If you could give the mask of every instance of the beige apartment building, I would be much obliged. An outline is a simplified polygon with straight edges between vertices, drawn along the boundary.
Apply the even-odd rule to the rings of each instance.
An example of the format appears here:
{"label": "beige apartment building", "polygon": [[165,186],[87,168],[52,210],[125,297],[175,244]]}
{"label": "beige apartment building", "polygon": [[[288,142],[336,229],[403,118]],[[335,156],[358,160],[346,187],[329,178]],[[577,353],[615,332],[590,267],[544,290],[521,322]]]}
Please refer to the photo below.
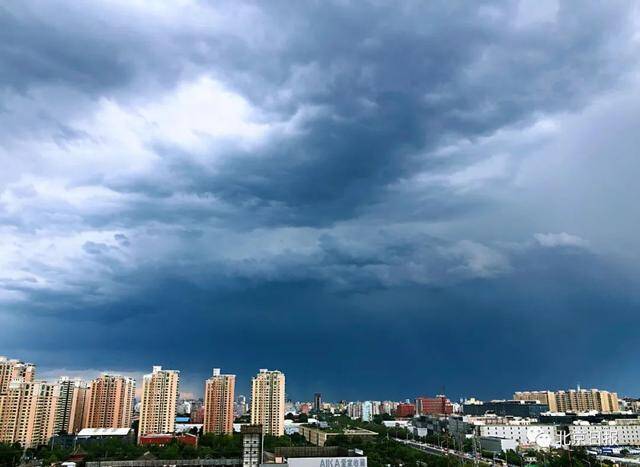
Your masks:
{"label": "beige apartment building", "polygon": [[2,395],[2,406],[0,410],[0,442],[11,443],[18,443],[24,447],[34,447],[46,444],[54,432],[54,426],[59,390],[57,385],[44,382],[23,381],[16,379],[9,383],[6,393]]}
{"label": "beige apartment building", "polygon": [[260,369],[259,373],[252,379],[251,420],[251,425],[263,425],[264,434],[278,436],[284,436],[285,387],[285,375],[279,371],[270,371],[266,369]]}
{"label": "beige apartment building", "polygon": [[154,366],[151,374],[144,375],[143,380],[139,428],[139,437],[148,434],[153,434],[174,433],[175,425],[176,406],[179,392],[179,371],[173,370],[162,370],[162,366]]}
{"label": "beige apartment building", "polygon": [[6,394],[9,388],[9,385],[12,381],[17,380],[27,382],[33,382],[35,378],[35,365],[29,363],[25,363],[15,359],[9,359],[3,356],[0,356],[0,395]]}
{"label": "beige apartment building", "polygon": [[555,393],[551,391],[523,391],[514,393],[514,400],[535,401],[545,404],[549,406],[549,411],[554,412],[558,412],[557,407],[555,396]]}
{"label": "beige apartment building", "polygon": [[135,392],[135,380],[119,375],[104,374],[89,383],[84,403],[82,428],[130,428],[132,420],[133,403]]}
{"label": "beige apartment building", "polygon": [[61,377],[58,382],[59,390],[59,396],[56,411],[54,427],[54,433],[61,433],[74,434],[80,431],[83,427],[83,420],[86,397],[88,388],[86,382],[77,379],[73,381],[66,377]]}
{"label": "beige apartment building", "polygon": [[527,391],[517,392],[513,395],[515,400],[535,400],[548,405],[551,412],[584,412],[594,410],[600,412],[616,412],[620,410],[617,393],[613,392],[603,391],[596,389],[572,389],[567,391]]}
{"label": "beige apartment building", "polygon": [[205,384],[204,405],[204,425],[203,429],[204,433],[229,434],[233,434],[233,407],[235,384],[235,375],[224,375],[220,374],[220,369],[213,369],[213,376],[207,380]]}

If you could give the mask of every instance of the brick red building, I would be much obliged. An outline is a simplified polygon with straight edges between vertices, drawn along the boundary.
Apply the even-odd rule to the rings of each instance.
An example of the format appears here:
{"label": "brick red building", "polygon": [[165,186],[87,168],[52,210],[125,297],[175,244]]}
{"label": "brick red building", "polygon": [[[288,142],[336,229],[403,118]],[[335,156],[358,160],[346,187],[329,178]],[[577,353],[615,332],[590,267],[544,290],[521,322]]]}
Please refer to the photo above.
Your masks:
{"label": "brick red building", "polygon": [[190,418],[191,423],[196,424],[203,424],[204,422],[204,418],[205,410],[203,406],[201,406],[191,411]]}
{"label": "brick red building", "polygon": [[398,417],[412,417],[414,416],[416,411],[415,409],[415,405],[410,403],[399,403],[395,411],[395,415]]}
{"label": "brick red building", "polygon": [[194,435],[190,434],[173,435],[171,434],[149,434],[145,435],[141,435],[139,439],[139,445],[156,445],[163,446],[169,444],[175,440],[180,443],[188,445],[197,446],[198,441],[198,437]]}
{"label": "brick red building", "polygon": [[428,397],[420,397],[416,398],[416,411],[418,415],[441,414],[449,414],[453,413],[453,405],[445,395],[438,395],[432,398]]}

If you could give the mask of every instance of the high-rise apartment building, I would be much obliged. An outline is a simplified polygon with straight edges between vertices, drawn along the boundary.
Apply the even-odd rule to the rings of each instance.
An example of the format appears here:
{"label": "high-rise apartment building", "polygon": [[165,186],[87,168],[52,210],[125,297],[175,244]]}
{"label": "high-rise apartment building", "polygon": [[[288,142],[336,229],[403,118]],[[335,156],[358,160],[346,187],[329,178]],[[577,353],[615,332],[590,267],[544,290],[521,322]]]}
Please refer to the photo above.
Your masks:
{"label": "high-rise apartment building", "polygon": [[362,421],[367,422],[371,422],[373,419],[373,409],[374,405],[372,401],[364,401],[362,404],[361,417]]}
{"label": "high-rise apartment building", "polygon": [[62,433],[73,434],[79,432],[83,427],[83,420],[87,389],[86,382],[79,380],[71,380],[66,377],[61,377],[58,382],[59,390],[59,396],[57,404],[54,427],[54,434]]}
{"label": "high-rise apartment building", "polygon": [[579,388],[566,391],[527,391],[517,392],[513,395],[515,400],[536,400],[543,404],[548,405],[550,412],[583,412],[595,410],[595,411],[607,413],[620,411],[620,408],[617,393],[613,392],[603,391],[596,389],[581,389]]}
{"label": "high-rise apartment building", "polygon": [[359,401],[357,402],[349,402],[346,407],[348,416],[353,419],[358,419],[362,418],[363,412],[363,403]]}
{"label": "high-rise apartment building", "polygon": [[263,426],[264,434],[279,436],[284,436],[285,390],[285,375],[279,371],[270,371],[266,369],[261,369],[257,375],[252,380],[251,419],[251,424]]}
{"label": "high-rise apartment building", "polygon": [[176,405],[177,405],[179,386],[179,371],[173,370],[162,370],[162,366],[153,366],[152,373],[143,376],[143,380],[139,427],[139,436],[150,434],[166,434],[173,433],[175,428]]}
{"label": "high-rise apartment building", "polygon": [[86,395],[83,420],[83,428],[127,428],[131,426],[133,407],[133,401],[135,393],[135,380],[119,375],[104,374],[90,382]]}
{"label": "high-rise apartment building", "polygon": [[315,413],[318,413],[322,411],[322,394],[320,393],[315,393],[314,396],[313,409]]}
{"label": "high-rise apartment building", "polygon": [[0,356],[0,395],[6,394],[9,388],[9,385],[12,381],[17,380],[25,382],[33,382],[35,377],[35,365],[29,363],[25,363],[15,359],[9,359],[3,356]]}
{"label": "high-rise apartment building", "polygon": [[248,411],[248,405],[246,401],[246,396],[240,394],[237,398],[235,406],[235,414],[237,417],[241,417],[245,415]]}
{"label": "high-rise apartment building", "polygon": [[203,429],[204,433],[227,434],[233,434],[234,404],[235,375],[224,375],[220,374],[220,369],[213,369],[213,376],[206,381],[205,385],[204,408],[204,424]]}
{"label": "high-rise apartment building", "polygon": [[540,403],[548,406],[550,412],[558,412],[558,407],[556,402],[555,393],[552,391],[523,391],[514,393],[514,400],[529,401],[539,402]]}
{"label": "high-rise apartment building", "polygon": [[54,425],[59,389],[57,385],[44,382],[23,381],[15,379],[9,383],[3,398],[0,414],[0,442],[11,443],[18,443],[24,447],[34,447],[46,444],[54,432]]}

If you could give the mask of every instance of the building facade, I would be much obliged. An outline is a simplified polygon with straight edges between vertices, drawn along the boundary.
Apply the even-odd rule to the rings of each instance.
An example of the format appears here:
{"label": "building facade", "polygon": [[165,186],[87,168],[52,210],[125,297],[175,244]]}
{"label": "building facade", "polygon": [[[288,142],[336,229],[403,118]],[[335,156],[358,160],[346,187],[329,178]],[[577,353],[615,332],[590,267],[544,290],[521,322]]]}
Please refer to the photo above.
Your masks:
{"label": "building facade", "polygon": [[251,419],[251,424],[263,426],[264,434],[279,436],[284,436],[285,394],[285,377],[283,373],[279,371],[270,371],[262,368],[259,372],[252,380]]}
{"label": "building facade", "polygon": [[135,392],[135,380],[119,375],[104,374],[90,382],[86,392],[86,396],[84,405],[83,428],[130,428],[132,420],[133,404]]}
{"label": "building facade", "polygon": [[518,444],[515,440],[511,439],[507,439],[494,437],[479,437],[478,440],[480,447],[481,451],[487,451],[495,453],[505,452],[511,450],[516,451]]}
{"label": "building facade", "polygon": [[263,427],[260,425],[242,425],[241,432],[243,440],[243,454],[242,459],[243,467],[258,467],[262,462],[262,453],[263,445],[262,441],[263,437]]}
{"label": "building facade", "polygon": [[616,412],[620,410],[620,406],[617,393],[595,389],[572,389],[567,391],[523,391],[514,393],[514,400],[520,400],[537,401],[548,406],[550,412],[585,412],[593,410],[606,413],[611,412]]}
{"label": "building facade", "polygon": [[374,438],[379,435],[375,432],[361,428],[347,429],[340,431],[332,431],[319,428],[314,426],[304,424],[299,427],[299,434],[303,436],[309,443],[317,446],[324,447],[328,440],[337,436],[343,436],[352,439],[357,439]]}
{"label": "building facade", "polygon": [[505,424],[495,424],[481,425],[477,426],[477,432],[480,437],[491,437],[514,440],[521,446],[534,449],[545,448],[559,448],[562,444],[562,437],[556,425],[531,424],[525,423],[522,424],[509,423]]}
{"label": "building facade", "polygon": [[65,377],[61,377],[58,382],[59,390],[59,396],[56,409],[54,428],[54,433],[57,434],[63,433],[68,434],[73,434],[78,432],[83,428],[83,420],[87,389],[87,385],[84,381],[78,380],[71,380]]}
{"label": "building facade", "polygon": [[415,414],[415,405],[410,403],[399,403],[396,408],[395,411],[395,415],[402,418],[413,417]]}
{"label": "building facade", "polygon": [[44,382],[23,381],[16,379],[9,383],[3,398],[0,414],[0,441],[11,444],[18,443],[23,447],[34,447],[46,444],[53,434],[57,403],[60,389],[57,385]]}
{"label": "building facade", "polygon": [[640,446],[640,422],[637,420],[618,420],[614,422],[595,424],[584,422],[577,422],[567,426],[568,439],[564,443],[573,446]]}
{"label": "building facade", "polygon": [[204,433],[227,434],[233,434],[234,406],[235,375],[224,375],[220,374],[220,369],[213,369],[213,376],[206,381],[205,385],[204,408],[204,424],[203,429]]}
{"label": "building facade", "polygon": [[548,405],[541,403],[536,400],[508,400],[483,402],[472,400],[464,403],[462,407],[464,415],[477,415],[494,414],[500,416],[509,416],[527,418],[538,418],[541,414],[549,411]]}
{"label": "building facade", "polygon": [[362,421],[367,422],[371,422],[373,419],[373,410],[374,404],[370,401],[364,401],[362,404],[362,412],[361,417]]}
{"label": "building facade", "polygon": [[15,359],[9,359],[3,356],[0,356],[0,396],[7,393],[11,382],[16,380],[26,382],[33,382],[35,378],[35,365],[29,363],[25,363]]}
{"label": "building facade", "polygon": [[144,375],[143,379],[138,437],[149,434],[172,434],[175,429],[176,408],[179,392],[179,372],[175,370],[162,370],[162,366],[153,366],[152,373]]}
{"label": "building facade", "polygon": [[315,413],[319,413],[322,409],[322,394],[320,393],[315,393],[314,396],[313,406],[313,410]]}
{"label": "building facade", "polygon": [[416,413],[421,416],[424,415],[449,414],[453,413],[453,405],[445,395],[438,395],[432,398],[428,397],[420,397],[416,398]]}

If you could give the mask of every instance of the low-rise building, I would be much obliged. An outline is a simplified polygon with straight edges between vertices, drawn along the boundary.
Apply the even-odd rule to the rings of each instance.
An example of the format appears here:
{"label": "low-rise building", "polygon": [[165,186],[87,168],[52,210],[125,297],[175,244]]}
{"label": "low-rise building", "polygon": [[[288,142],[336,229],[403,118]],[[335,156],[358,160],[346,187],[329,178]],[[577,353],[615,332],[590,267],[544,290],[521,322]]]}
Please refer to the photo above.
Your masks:
{"label": "low-rise building", "polygon": [[84,428],[76,434],[70,434],[62,433],[56,434],[50,439],[49,444],[52,448],[57,447],[61,447],[71,449],[81,445],[98,444],[106,441],[115,439],[121,442],[132,444],[135,442],[135,433],[133,429],[129,428]]}
{"label": "low-rise building", "polygon": [[85,428],[79,431],[76,436],[76,442],[79,444],[83,444],[102,441],[112,439],[117,439],[122,441],[131,443],[135,442],[135,433],[133,429],[124,427],[126,428]]}
{"label": "low-rise building", "polygon": [[324,446],[329,438],[333,436],[337,436],[341,435],[349,438],[372,437],[379,436],[376,432],[360,428],[353,429],[337,430],[324,429],[317,427],[313,427],[309,425],[301,425],[299,428],[299,433],[310,443],[320,447]]}
{"label": "low-rise building", "polygon": [[153,445],[164,446],[174,441],[187,445],[197,446],[198,442],[198,437],[195,435],[187,433],[179,434],[164,434],[154,433],[152,434],[147,434],[139,436],[139,440],[138,441],[140,445]]}
{"label": "low-rise building", "polygon": [[538,418],[538,421],[542,423],[550,423],[564,425],[569,425],[579,421],[595,424],[612,421],[621,420],[640,420],[638,413],[629,413],[619,412],[607,413],[592,411],[579,413],[571,412],[563,412],[557,413],[549,412],[541,414]]}
{"label": "low-rise building", "polygon": [[534,419],[529,419],[513,417],[501,417],[493,415],[479,416],[472,416],[467,415],[449,417],[448,426],[450,434],[457,439],[462,439],[470,436],[481,437],[491,437],[515,440],[518,445],[528,448],[537,448],[560,447],[562,443],[560,427],[552,424],[540,424]]}
{"label": "low-rise building", "polygon": [[413,435],[420,437],[424,437],[430,435],[437,435],[448,431],[448,420],[450,416],[440,415],[430,415],[426,416],[422,416],[411,420],[411,424],[413,428]]}
{"label": "low-rise building", "polygon": [[462,410],[465,415],[474,415],[479,416],[487,414],[494,414],[500,416],[509,416],[527,418],[537,418],[543,413],[549,411],[549,406],[533,400],[496,400],[485,402],[474,400],[470,400],[464,402]]}
{"label": "low-rise building", "polygon": [[562,439],[560,434],[556,425],[528,424],[497,424],[495,425],[481,425],[477,426],[477,434],[481,437],[493,437],[513,440],[520,446],[527,448],[537,449],[542,448],[559,448],[562,444]]}
{"label": "low-rise building", "polygon": [[411,428],[411,420],[385,420],[381,422],[385,427],[390,428],[402,428],[406,429]]}
{"label": "low-rise building", "polygon": [[609,446],[613,445],[628,446],[640,446],[640,422],[637,420],[617,420],[615,421],[597,424],[593,424],[586,422],[575,422],[567,427],[567,438],[564,443],[573,446]]}
{"label": "low-rise building", "polygon": [[482,451],[487,451],[495,453],[505,452],[511,450],[515,451],[518,447],[518,443],[513,439],[509,439],[494,437],[486,436],[488,437],[480,437],[479,440],[480,447]]}
{"label": "low-rise building", "polygon": [[325,447],[305,447],[280,447],[275,449],[273,453],[269,453],[269,458],[265,465],[272,465],[280,467],[367,467],[367,457],[357,454],[355,450],[349,450],[335,446]]}

